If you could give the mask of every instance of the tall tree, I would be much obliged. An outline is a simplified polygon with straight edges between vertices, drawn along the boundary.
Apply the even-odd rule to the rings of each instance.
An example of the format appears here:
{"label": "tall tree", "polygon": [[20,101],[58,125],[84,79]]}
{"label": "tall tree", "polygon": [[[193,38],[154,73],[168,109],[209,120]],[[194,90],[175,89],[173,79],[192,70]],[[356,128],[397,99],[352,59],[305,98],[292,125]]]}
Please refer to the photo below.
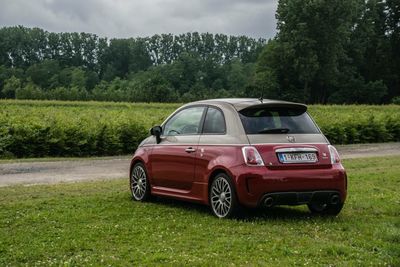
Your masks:
{"label": "tall tree", "polygon": [[390,66],[392,71],[390,80],[388,85],[389,89],[389,96],[393,97],[394,96],[400,96],[400,0],[386,0],[387,8],[387,13],[388,17],[387,18],[388,32],[391,45],[391,52],[390,56],[391,62]]}
{"label": "tall tree", "polygon": [[338,1],[322,0],[280,0],[277,11],[278,29],[277,39],[284,48],[283,50],[285,62],[285,66],[293,66],[294,73],[288,73],[289,76],[294,76],[297,80],[292,83],[301,82],[305,102],[312,102],[325,103],[329,94],[329,89],[338,82],[339,64],[340,59],[346,56],[344,47],[348,41],[353,24],[358,15],[361,0],[342,0]]}

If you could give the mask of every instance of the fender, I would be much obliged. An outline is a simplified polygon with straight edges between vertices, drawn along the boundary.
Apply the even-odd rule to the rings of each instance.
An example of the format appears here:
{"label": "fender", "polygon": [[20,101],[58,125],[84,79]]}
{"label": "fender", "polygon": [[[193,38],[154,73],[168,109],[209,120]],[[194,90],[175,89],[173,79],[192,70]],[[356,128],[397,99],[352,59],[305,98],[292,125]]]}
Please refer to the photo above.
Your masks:
{"label": "fender", "polygon": [[133,166],[138,162],[140,162],[144,164],[146,169],[149,180],[152,181],[151,165],[149,159],[149,154],[150,156],[152,150],[152,146],[141,146],[143,147],[139,147],[135,152],[130,164],[129,174],[129,178],[130,177],[132,170]]}

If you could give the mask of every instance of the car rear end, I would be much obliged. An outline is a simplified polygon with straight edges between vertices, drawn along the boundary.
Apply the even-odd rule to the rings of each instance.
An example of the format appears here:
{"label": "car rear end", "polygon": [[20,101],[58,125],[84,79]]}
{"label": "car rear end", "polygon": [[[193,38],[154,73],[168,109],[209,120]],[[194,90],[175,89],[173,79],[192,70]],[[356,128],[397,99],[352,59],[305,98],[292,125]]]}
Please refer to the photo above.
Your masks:
{"label": "car rear end", "polygon": [[296,205],[316,203],[331,205],[338,205],[343,204],[346,198],[347,182],[346,174],[336,150],[328,141],[307,112],[307,106],[293,103],[276,103],[261,103],[237,109],[250,145],[242,148],[244,164],[231,170],[235,176],[239,201],[246,206],[253,206]]}

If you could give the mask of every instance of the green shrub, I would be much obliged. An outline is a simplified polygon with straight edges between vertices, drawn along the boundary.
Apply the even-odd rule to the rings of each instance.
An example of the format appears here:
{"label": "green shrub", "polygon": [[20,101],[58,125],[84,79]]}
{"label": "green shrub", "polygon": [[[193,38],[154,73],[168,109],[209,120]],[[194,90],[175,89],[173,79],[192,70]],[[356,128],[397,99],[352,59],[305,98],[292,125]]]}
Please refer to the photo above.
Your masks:
{"label": "green shrub", "polygon": [[[0,158],[17,157],[72,156],[97,156],[127,154],[133,153],[140,141],[148,135],[148,128],[160,123],[181,104],[139,103],[85,102],[52,101],[14,100],[0,100]],[[396,105],[379,106],[363,105],[314,105],[309,107],[309,111],[331,143],[336,144],[400,141],[400,106]]]}
{"label": "green shrub", "polygon": [[397,96],[393,98],[392,101],[393,104],[400,105],[400,96]]}

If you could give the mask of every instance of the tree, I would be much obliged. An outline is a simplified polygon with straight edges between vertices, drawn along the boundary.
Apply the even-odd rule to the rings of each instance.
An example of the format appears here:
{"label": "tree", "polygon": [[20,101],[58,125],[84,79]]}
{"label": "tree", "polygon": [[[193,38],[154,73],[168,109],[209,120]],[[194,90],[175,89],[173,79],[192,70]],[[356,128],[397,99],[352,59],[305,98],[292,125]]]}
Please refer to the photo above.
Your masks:
{"label": "tree", "polygon": [[357,11],[360,4],[358,0],[339,1],[319,0],[280,0],[277,11],[278,27],[277,41],[282,48],[284,62],[280,63],[289,66],[293,66],[293,68],[288,67],[289,74],[282,73],[286,78],[293,79],[292,84],[298,83],[302,84],[302,91],[304,102],[312,102],[325,103],[330,92],[329,89],[338,82],[339,66],[339,61],[346,56],[344,49],[353,26],[353,22],[357,16]]}
{"label": "tree", "polygon": [[18,87],[15,93],[16,100],[17,99],[44,99],[44,95],[43,92],[38,86],[31,82],[29,82],[24,86],[26,87],[19,88]]}
{"label": "tree", "polygon": [[125,78],[130,72],[136,72],[147,69],[152,63],[149,55],[146,49],[145,44],[142,39],[136,40],[132,39],[112,39],[109,46],[107,50],[107,61],[108,63],[105,76],[109,79],[111,73],[116,76],[121,78]]}
{"label": "tree", "polygon": [[297,72],[292,64],[287,64],[288,60],[287,56],[288,52],[283,44],[278,39],[270,40],[264,48],[258,59],[256,66],[256,75],[255,73],[253,84],[246,89],[247,95],[257,97],[263,96],[263,98],[274,98],[291,101],[296,101],[300,102],[304,101],[303,91],[298,89],[302,87],[302,85],[297,78]]}
{"label": "tree", "polygon": [[347,82],[343,86],[332,94],[329,98],[329,103],[342,104],[359,104],[363,103],[368,104],[380,104],[383,97],[387,92],[387,88],[385,84],[381,81],[376,81],[366,82],[362,76],[349,76],[346,78]]}
{"label": "tree", "polygon": [[241,62],[237,59],[235,60],[234,60],[228,64],[229,68],[226,78],[227,80],[226,84],[228,89],[237,92],[243,91],[249,83],[251,78],[253,77],[254,73],[252,73],[254,70],[253,66],[248,64],[246,65]]}
{"label": "tree", "polygon": [[87,81],[87,79],[85,71],[81,68],[73,68],[71,72],[71,79],[70,86],[72,87],[76,87],[80,89],[85,89]]}
{"label": "tree", "polygon": [[13,76],[17,78],[22,81],[24,80],[24,72],[22,69],[18,68],[9,68],[3,65],[0,65],[0,92],[4,86],[5,82],[5,81]]}
{"label": "tree", "polygon": [[35,84],[44,89],[48,89],[52,87],[56,87],[59,85],[58,82],[58,75],[60,71],[60,66],[57,60],[45,60],[40,63],[35,64],[29,67],[26,72],[27,77]]}
{"label": "tree", "polygon": [[152,64],[151,58],[147,50],[146,44],[144,39],[139,38],[134,41],[130,43],[130,54],[129,71],[130,73],[134,73],[148,69]]}
{"label": "tree", "polygon": [[390,60],[390,64],[391,74],[388,85],[389,91],[389,97],[399,96],[400,94],[400,41],[400,4],[398,0],[386,0],[387,28],[391,47]]}
{"label": "tree", "polygon": [[15,98],[15,92],[19,89],[20,89],[22,85],[20,80],[14,76],[12,76],[12,77],[6,80],[3,88],[1,92],[2,93],[1,95],[6,98],[11,98],[11,99]]}
{"label": "tree", "polygon": [[[357,21],[355,28],[351,35],[351,41],[348,46],[349,54],[348,52],[349,62],[345,62],[346,74],[342,75],[351,84],[356,80],[360,83],[359,88],[347,88],[347,90],[355,90],[356,92],[361,88],[368,89],[374,84],[378,85],[377,89],[382,88],[381,92],[375,95],[374,103],[380,103],[387,92],[387,85],[383,90],[383,85],[390,84],[391,74],[390,54],[391,50],[389,38],[387,34],[386,11],[385,2],[381,0],[369,0],[364,5],[362,14]],[[364,92],[369,96],[372,92]],[[364,100],[370,103],[370,100]]]}

